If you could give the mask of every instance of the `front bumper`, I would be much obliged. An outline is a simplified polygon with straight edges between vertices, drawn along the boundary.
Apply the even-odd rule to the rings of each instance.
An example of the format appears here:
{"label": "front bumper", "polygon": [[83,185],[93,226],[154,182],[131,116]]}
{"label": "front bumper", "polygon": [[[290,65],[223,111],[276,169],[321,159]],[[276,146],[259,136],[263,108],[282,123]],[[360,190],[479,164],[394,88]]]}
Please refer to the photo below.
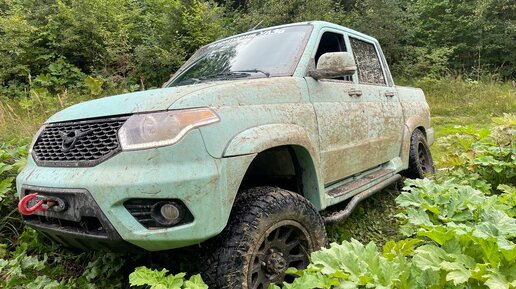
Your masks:
{"label": "front bumper", "polygon": [[68,209],[62,212],[57,212],[50,210],[43,215],[39,215],[23,216],[24,222],[31,227],[41,232],[51,239],[68,247],[77,248],[84,250],[95,249],[105,249],[111,251],[125,251],[136,248],[133,245],[124,241],[100,209],[98,205],[87,190],[81,189],[62,189],[28,186],[26,185],[22,187],[21,196],[36,192],[47,197],[56,197],[67,204]]}
{"label": "front bumper", "polygon": [[[199,130],[193,130],[181,142],[172,146],[138,151],[123,152],[93,167],[70,168],[56,167],[38,167],[30,156],[28,165],[17,178],[17,188],[20,195],[27,186],[46,188],[50,191],[59,191],[82,190],[88,192],[100,212],[105,218],[105,223],[113,228],[115,233],[108,236],[107,241],[117,242],[121,240],[149,251],[167,250],[197,244],[218,234],[226,225],[237,190],[244,173],[254,156],[250,155],[225,159],[215,159],[207,153]],[[138,222],[123,205],[128,199],[180,199],[194,217],[192,222],[167,228],[148,229]],[[43,223],[38,226],[28,220],[27,223],[51,236],[71,235],[69,231]],[[83,233],[74,235],[76,240],[98,240],[98,235]],[[50,212],[40,213],[40,217],[49,217]],[[66,244],[73,247],[80,247],[75,244]]]}

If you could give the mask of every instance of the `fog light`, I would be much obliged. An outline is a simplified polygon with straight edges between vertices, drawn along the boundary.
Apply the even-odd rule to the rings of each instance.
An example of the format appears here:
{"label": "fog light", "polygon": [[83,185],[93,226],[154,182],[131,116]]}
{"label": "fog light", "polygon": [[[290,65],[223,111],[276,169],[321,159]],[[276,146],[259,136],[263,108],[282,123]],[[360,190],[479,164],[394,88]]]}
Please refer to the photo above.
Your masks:
{"label": "fog light", "polygon": [[178,205],[174,202],[167,201],[165,202],[159,202],[153,205],[151,209],[151,217],[158,223],[165,226],[172,226],[179,223],[183,219],[184,213],[182,207]]}
{"label": "fog light", "polygon": [[193,222],[194,218],[192,214],[183,202],[178,199],[130,199],[123,204],[130,214],[141,224],[148,229],[156,229],[170,227],[189,223]]}

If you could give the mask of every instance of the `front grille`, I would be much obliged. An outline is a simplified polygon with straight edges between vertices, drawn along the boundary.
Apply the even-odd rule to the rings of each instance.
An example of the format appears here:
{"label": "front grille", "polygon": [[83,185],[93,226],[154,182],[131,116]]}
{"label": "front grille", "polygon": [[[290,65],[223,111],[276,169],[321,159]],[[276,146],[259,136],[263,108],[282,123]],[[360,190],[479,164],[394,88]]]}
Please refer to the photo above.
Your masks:
{"label": "front grille", "polygon": [[117,135],[118,131],[128,117],[124,117],[72,122],[54,123],[47,125],[38,138],[34,145],[32,152],[34,158],[37,164],[43,166],[93,166],[109,158],[121,151]]}

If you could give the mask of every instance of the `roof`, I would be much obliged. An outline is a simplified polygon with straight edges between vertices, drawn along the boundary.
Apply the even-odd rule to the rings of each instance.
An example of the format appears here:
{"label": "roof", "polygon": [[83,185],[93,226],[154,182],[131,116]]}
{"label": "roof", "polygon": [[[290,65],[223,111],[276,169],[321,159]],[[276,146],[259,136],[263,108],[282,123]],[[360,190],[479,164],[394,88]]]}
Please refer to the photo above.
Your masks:
{"label": "roof", "polygon": [[239,34],[227,37],[213,42],[214,43],[225,39],[229,39],[234,37],[238,37],[254,33],[273,29],[277,29],[294,26],[303,25],[311,25],[315,27],[314,32],[324,28],[331,28],[343,31],[343,32],[360,37],[361,38],[369,40],[375,42],[379,42],[375,38],[365,34],[349,28],[340,25],[325,21],[313,20],[315,21],[310,21],[293,23],[274,26],[268,27],[252,30]]}

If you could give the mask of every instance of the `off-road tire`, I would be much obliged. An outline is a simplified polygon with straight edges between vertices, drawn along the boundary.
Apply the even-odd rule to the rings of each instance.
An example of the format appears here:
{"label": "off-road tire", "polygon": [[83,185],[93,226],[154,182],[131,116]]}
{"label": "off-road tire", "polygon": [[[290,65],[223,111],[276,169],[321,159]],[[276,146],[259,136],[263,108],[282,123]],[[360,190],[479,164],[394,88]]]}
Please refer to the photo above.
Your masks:
{"label": "off-road tire", "polygon": [[405,176],[412,179],[430,177],[435,173],[435,170],[430,150],[428,145],[426,139],[425,135],[419,129],[415,129],[411,137],[411,141],[409,155],[409,168],[402,174]]}
{"label": "off-road tire", "polygon": [[256,187],[243,192],[237,199],[233,208],[228,224],[221,234],[203,244],[203,260],[201,260],[201,270],[204,281],[213,289],[267,289],[269,283],[280,283],[284,279],[288,280],[293,277],[284,274],[284,269],[291,267],[297,267],[301,269],[308,266],[308,255],[326,245],[326,233],[323,220],[313,205],[301,195],[283,189],[270,187]]}

